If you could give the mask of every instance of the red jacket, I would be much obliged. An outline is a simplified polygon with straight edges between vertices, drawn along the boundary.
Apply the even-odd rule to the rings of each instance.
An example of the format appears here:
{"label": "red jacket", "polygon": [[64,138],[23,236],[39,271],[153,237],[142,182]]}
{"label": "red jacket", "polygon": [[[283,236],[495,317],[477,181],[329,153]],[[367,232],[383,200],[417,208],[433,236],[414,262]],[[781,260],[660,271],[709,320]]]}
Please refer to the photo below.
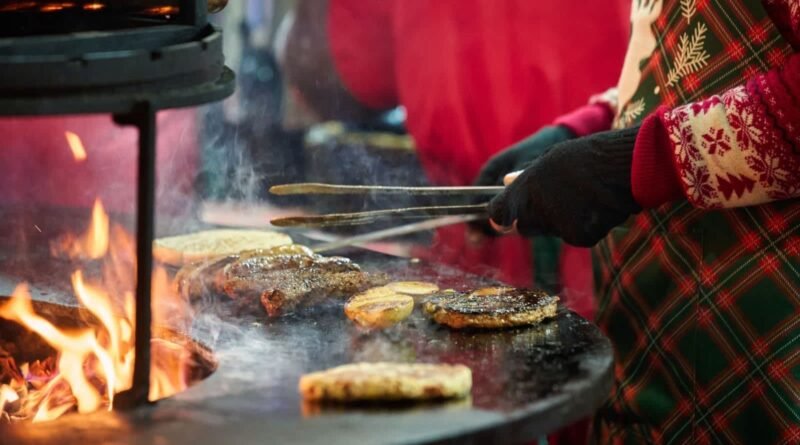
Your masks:
{"label": "red jacket", "polygon": [[[431,180],[438,184],[469,185],[490,156],[552,122],[554,118],[583,104],[588,96],[616,82],[625,51],[629,26],[629,0],[598,2],[567,0],[552,2],[524,0],[331,0],[328,25],[330,42],[336,68],[345,85],[363,103],[378,109],[403,104],[407,110],[407,126],[417,145],[420,158]],[[460,266],[466,270],[492,276],[513,284],[530,285],[532,272],[528,243],[518,238],[498,238],[476,248],[466,245],[463,226],[439,231],[435,246],[428,252],[433,259]],[[578,257],[582,277],[589,277],[588,253],[571,251],[567,257]],[[587,296],[592,282],[584,278],[581,283]]]}

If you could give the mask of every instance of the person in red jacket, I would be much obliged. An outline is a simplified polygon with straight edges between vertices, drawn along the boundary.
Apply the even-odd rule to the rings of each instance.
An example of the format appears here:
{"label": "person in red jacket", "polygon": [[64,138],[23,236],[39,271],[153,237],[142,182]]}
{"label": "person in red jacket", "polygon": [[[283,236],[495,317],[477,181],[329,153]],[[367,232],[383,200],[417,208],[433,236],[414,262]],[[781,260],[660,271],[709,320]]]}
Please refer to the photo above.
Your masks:
{"label": "person in red jacket", "polygon": [[[634,0],[632,8],[632,37],[616,94],[608,94],[592,106],[608,108],[604,128],[555,145],[545,152],[527,141],[497,156],[484,169],[500,175],[521,153],[534,161],[520,172],[505,176],[506,190],[490,202],[490,218],[497,231],[555,235],[574,245],[595,247],[599,304],[597,322],[613,341],[616,357],[616,385],[606,406],[596,415],[595,430],[599,443],[664,443],[687,444],[727,443],[800,444],[800,404],[798,378],[800,366],[800,22],[800,3],[795,0],[752,0],[706,1]],[[584,109],[562,119],[577,127],[596,119]]]}
{"label": "person in red jacket", "polygon": [[[616,80],[628,29],[628,1],[587,2],[578,0],[551,2],[520,0],[380,0],[299,1],[282,57],[287,76],[300,98],[323,119],[356,119],[403,104],[407,112],[407,129],[414,138],[422,164],[431,182],[441,185],[467,185],[473,183],[481,166],[494,154],[551,121],[553,116],[577,107],[592,92]],[[531,260],[529,243],[519,238],[487,238],[471,244],[466,238],[463,225],[439,230],[434,244],[424,256],[516,285],[531,285]],[[591,317],[591,285],[588,251],[570,248],[563,254],[573,270],[562,278],[562,286],[573,292],[573,307]],[[554,125],[549,136],[549,143],[575,136],[572,128]]]}

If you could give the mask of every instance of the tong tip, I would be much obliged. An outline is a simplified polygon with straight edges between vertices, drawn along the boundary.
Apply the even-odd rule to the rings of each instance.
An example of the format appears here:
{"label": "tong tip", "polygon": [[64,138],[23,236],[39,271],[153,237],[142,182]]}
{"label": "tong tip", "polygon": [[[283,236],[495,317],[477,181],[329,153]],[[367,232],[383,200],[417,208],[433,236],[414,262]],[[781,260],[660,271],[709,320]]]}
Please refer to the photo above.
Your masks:
{"label": "tong tip", "polygon": [[270,225],[278,227],[290,227],[297,226],[298,222],[297,223],[297,218],[291,217],[282,217],[280,218],[275,218],[270,220]]}
{"label": "tong tip", "polygon": [[282,195],[291,194],[291,189],[289,184],[284,184],[282,185],[274,185],[269,188],[269,193],[275,195]]}

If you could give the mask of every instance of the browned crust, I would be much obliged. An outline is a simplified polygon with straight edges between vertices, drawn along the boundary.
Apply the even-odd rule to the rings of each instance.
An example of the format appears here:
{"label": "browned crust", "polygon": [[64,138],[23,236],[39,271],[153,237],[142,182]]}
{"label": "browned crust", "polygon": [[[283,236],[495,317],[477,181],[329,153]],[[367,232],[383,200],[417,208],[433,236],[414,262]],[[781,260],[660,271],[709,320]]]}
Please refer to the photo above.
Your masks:
{"label": "browned crust", "polygon": [[426,303],[425,309],[436,322],[456,329],[471,328],[477,328],[492,329],[531,325],[538,323],[547,318],[556,316],[557,305],[554,301],[553,303],[542,308],[526,312],[503,315],[494,315],[490,314],[476,315],[467,315],[449,312]]}
{"label": "browned crust", "polygon": [[469,367],[461,365],[390,363],[355,363],[301,376],[298,386],[299,392],[305,400],[319,401],[323,400],[343,402],[387,400],[429,400],[464,397],[471,393],[472,377]]}
{"label": "browned crust", "polygon": [[548,295],[542,292],[511,288],[486,288],[467,293],[450,293],[431,297],[424,305],[424,309],[436,322],[456,329],[471,328],[492,329],[531,325],[538,323],[545,319],[556,316],[558,297]]}

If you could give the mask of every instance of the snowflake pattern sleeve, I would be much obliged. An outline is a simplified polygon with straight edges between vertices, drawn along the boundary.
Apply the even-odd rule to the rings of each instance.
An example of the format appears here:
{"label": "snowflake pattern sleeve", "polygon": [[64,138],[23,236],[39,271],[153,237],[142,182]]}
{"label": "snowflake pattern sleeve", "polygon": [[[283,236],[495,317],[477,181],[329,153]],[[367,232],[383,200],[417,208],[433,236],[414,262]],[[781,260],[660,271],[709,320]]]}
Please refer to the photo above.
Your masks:
{"label": "snowflake pattern sleeve", "polygon": [[[701,101],[670,109],[660,109],[648,118],[665,131],[642,134],[637,140],[634,157],[633,176],[634,194],[643,206],[650,207],[661,203],[662,199],[652,199],[653,192],[642,188],[654,183],[653,178],[642,178],[642,172],[652,172],[652,168],[648,169],[636,164],[646,160],[660,159],[657,155],[644,153],[667,149],[674,162],[660,165],[663,177],[659,183],[668,182],[676,176],[686,197],[694,206],[702,208],[721,208],[747,206],[800,196],[800,64],[800,54],[795,54],[780,68],[756,76],[743,85]],[[652,140],[659,134],[670,142]]]}

